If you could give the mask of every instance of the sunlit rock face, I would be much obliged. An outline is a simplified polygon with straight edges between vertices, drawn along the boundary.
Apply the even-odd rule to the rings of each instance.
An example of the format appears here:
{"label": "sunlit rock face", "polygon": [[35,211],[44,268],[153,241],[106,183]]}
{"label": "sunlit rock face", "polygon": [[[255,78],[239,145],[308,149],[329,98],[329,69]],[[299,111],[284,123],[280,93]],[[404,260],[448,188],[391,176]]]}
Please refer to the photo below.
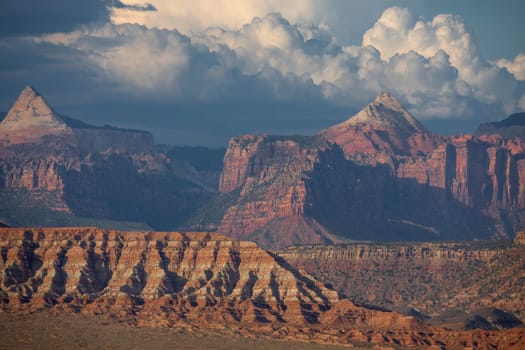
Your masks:
{"label": "sunlit rock face", "polygon": [[519,138],[505,139],[498,135],[440,137],[429,132],[389,93],[381,93],[376,99],[353,117],[314,136],[245,135],[232,138],[227,149],[219,187],[222,199],[204,222],[235,237],[248,237],[267,247],[280,247],[292,244],[333,243],[346,239],[383,240],[411,240],[426,241],[499,237],[511,237],[524,226],[525,190],[525,141]]}
{"label": "sunlit rock face", "polygon": [[72,137],[72,130],[64,121],[61,117],[54,112],[41,95],[40,95],[32,88],[28,86],[21,92],[19,97],[4,119],[0,124],[0,140],[6,140],[11,143],[21,143],[38,140],[45,136],[55,136]]}
{"label": "sunlit rock face", "polygon": [[[135,232],[113,231],[89,228],[39,229],[24,229],[4,228],[0,233],[2,257],[2,271],[0,285],[9,305],[26,305],[31,308],[59,304],[92,311],[106,307],[116,312],[125,311],[129,312],[169,305],[173,307],[174,317],[207,317],[199,312],[201,308],[239,304],[236,312],[225,317],[256,318],[253,308],[260,304],[260,317],[276,320],[280,317],[301,318],[302,303],[307,303],[312,314],[328,310],[340,300],[337,293],[292,267],[283,260],[258,247],[255,243],[233,240],[219,234],[166,232]],[[241,304],[248,308],[243,315]]]}
{"label": "sunlit rock face", "polygon": [[376,99],[351,118],[343,122],[320,132],[325,138],[341,146],[348,158],[368,164],[388,164],[395,168],[395,158],[399,156],[414,156],[427,154],[444,141],[439,137],[433,135],[425,129],[423,125],[403,107],[399,101],[389,93],[381,92]]}
{"label": "sunlit rock face", "polygon": [[217,234],[202,232],[185,233],[175,232],[131,232],[104,230],[92,228],[33,229],[27,228],[0,228],[0,310],[21,314],[45,308],[64,313],[78,313],[115,318],[133,325],[191,330],[198,328],[202,331],[230,331],[251,336],[267,336],[278,339],[340,344],[396,344],[405,348],[424,348],[434,346],[456,348],[461,345],[482,348],[486,345],[512,349],[523,345],[523,330],[452,332],[422,324],[412,317],[393,312],[376,310],[358,306],[348,300],[341,299],[336,291],[291,265],[281,257],[260,248],[253,242],[240,241]]}
{"label": "sunlit rock face", "polygon": [[5,143],[13,145],[27,143],[36,143],[53,140],[60,143],[72,145],[84,151],[92,152],[103,151],[109,149],[127,151],[138,151],[153,147],[153,138],[151,134],[141,131],[120,129],[113,127],[96,127],[75,119],[61,116],[52,109],[43,97],[31,87],[26,86],[0,125],[0,143]]}

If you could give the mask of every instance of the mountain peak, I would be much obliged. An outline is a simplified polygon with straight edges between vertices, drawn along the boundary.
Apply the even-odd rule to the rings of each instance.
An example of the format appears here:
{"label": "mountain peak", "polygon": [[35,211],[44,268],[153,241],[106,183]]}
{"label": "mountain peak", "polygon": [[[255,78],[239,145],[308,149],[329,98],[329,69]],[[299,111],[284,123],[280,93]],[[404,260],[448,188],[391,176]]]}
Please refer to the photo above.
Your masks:
{"label": "mountain peak", "polygon": [[57,115],[45,100],[35,89],[28,85],[23,90],[3,121],[0,124],[0,128],[4,130],[17,130],[38,128],[39,129],[59,129],[64,130],[68,127],[63,120]]}
{"label": "mountain peak", "polygon": [[45,100],[35,89],[30,86],[26,86],[22,91],[18,98],[4,119],[0,124],[0,133],[2,138],[6,138],[13,142],[25,142],[31,140],[38,139],[45,135],[56,135],[70,132],[71,130],[58,114],[57,115]]}
{"label": "mountain peak", "polygon": [[431,152],[440,141],[425,129],[423,125],[408,112],[405,108],[394,96],[387,92],[381,92],[375,99],[351,118],[320,132],[325,138],[340,145],[347,156],[357,159],[363,155],[380,163],[387,163],[391,161],[393,155],[409,155],[426,154]]}
{"label": "mountain peak", "polygon": [[380,104],[388,107],[395,110],[403,110],[404,108],[400,102],[391,94],[387,92],[383,91],[375,98],[375,100],[371,103],[376,104]]}
{"label": "mountain peak", "polygon": [[372,103],[369,104],[358,113],[344,123],[350,126],[368,125],[376,129],[400,129],[410,134],[415,133],[426,133],[427,131],[421,123],[407,111],[405,107],[391,94],[387,92],[381,92]]}
{"label": "mountain peak", "polygon": [[21,91],[20,98],[21,96],[25,96],[32,97],[33,98],[37,96],[41,96],[32,86],[28,85]]}

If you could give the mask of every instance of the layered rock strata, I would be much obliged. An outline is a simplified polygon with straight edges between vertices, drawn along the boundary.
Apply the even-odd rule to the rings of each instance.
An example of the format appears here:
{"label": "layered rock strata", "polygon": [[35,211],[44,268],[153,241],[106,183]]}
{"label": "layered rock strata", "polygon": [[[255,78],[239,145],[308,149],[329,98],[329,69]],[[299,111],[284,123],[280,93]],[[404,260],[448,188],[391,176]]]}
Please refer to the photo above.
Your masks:
{"label": "layered rock strata", "polygon": [[255,243],[232,240],[224,236],[206,233],[151,232],[147,233],[112,231],[89,228],[63,229],[22,229],[0,228],[0,280],[2,309],[12,312],[25,312],[44,307],[69,312],[76,312],[119,318],[138,325],[210,329],[236,329],[243,332],[285,339],[295,339],[328,343],[376,343],[418,348],[436,346],[455,348],[460,345],[483,349],[493,345],[517,348],[523,345],[524,337],[523,331],[491,332],[451,332],[423,325],[408,316],[358,307],[349,301],[340,299],[335,291],[288,264],[284,259],[259,248]]}
{"label": "layered rock strata", "polygon": [[27,225],[70,225],[85,219],[101,225],[108,219],[117,221],[111,225],[119,226],[119,221],[137,221],[136,225],[161,229],[172,228],[182,225],[188,216],[206,199],[217,190],[207,183],[217,181],[209,178],[218,178],[218,171],[201,173],[187,162],[181,162],[169,156],[170,149],[162,149],[154,146],[152,135],[147,132],[89,125],[78,120],[58,115],[36,91],[27,86],[23,91],[6,117],[0,124],[0,218],[14,226]]}
{"label": "layered rock strata", "polygon": [[525,247],[523,243],[523,233],[518,233],[514,242],[491,242],[437,243],[357,243],[329,246],[298,246],[279,251],[279,255],[323,281],[331,283],[340,291],[356,301],[366,304],[373,304],[392,309],[407,310],[415,310],[422,314],[433,317],[449,310],[471,313],[484,308],[497,308],[515,316],[525,322]]}
{"label": "layered rock strata", "polygon": [[424,241],[497,237],[511,237],[525,226],[525,141],[519,138],[505,139],[497,135],[440,137],[430,133],[391,95],[382,92],[374,101],[353,117],[312,137],[256,135],[246,135],[232,138],[226,153],[219,189],[223,199],[210,220],[221,231],[237,237],[249,237],[268,247],[296,244],[336,242],[345,238],[365,240],[420,240]]}

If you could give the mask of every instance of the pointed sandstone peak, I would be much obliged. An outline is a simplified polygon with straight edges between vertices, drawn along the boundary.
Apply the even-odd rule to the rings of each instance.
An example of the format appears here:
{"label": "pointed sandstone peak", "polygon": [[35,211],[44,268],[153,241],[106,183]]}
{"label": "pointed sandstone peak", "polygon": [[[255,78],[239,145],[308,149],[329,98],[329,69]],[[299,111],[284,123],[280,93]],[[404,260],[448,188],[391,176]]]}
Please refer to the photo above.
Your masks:
{"label": "pointed sandstone peak", "polygon": [[363,161],[368,164],[385,163],[392,165],[392,156],[426,154],[433,150],[440,141],[424,128],[422,124],[410,114],[396,98],[387,92],[381,92],[374,100],[355,115],[343,122],[319,132],[328,140],[336,143],[342,147],[347,157]]}
{"label": "pointed sandstone peak", "polygon": [[40,95],[30,86],[26,86],[21,93],[19,97],[4,119],[0,124],[0,141],[7,141],[12,144],[32,142],[36,141],[47,135],[61,136],[72,135],[72,130],[59,115],[54,112],[41,95]]}
{"label": "pointed sandstone peak", "polygon": [[0,124],[0,128],[4,130],[17,130],[38,128],[39,129],[66,130],[67,126],[60,116],[57,115],[47,103],[43,97],[39,94],[30,86],[26,86],[13,106],[8,113],[4,120]]}
{"label": "pointed sandstone peak", "polygon": [[375,99],[375,100],[364,108],[358,113],[346,121],[345,124],[354,126],[365,124],[378,129],[400,129],[409,133],[426,133],[426,130],[422,124],[410,114],[394,96],[386,92],[381,92]]}
{"label": "pointed sandstone peak", "polygon": [[381,104],[390,108],[390,109],[397,110],[404,110],[404,108],[400,102],[392,95],[388,92],[382,91],[375,99],[372,104]]}

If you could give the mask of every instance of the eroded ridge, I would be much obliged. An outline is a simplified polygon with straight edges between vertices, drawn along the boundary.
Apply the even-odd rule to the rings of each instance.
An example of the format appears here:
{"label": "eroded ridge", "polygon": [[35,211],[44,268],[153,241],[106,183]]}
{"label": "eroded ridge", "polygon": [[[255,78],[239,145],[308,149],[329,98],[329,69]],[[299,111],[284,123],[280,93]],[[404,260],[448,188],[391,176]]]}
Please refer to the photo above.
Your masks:
{"label": "eroded ridge", "polygon": [[485,345],[494,344],[509,348],[524,344],[523,329],[500,332],[475,331],[469,332],[450,332],[422,324],[411,317],[388,311],[374,310],[357,306],[348,300],[341,299],[336,291],[290,265],[283,259],[251,242],[238,241],[218,234],[205,233],[153,232],[129,232],[105,230],[93,228],[48,228],[42,229],[0,228],[0,300],[4,311],[21,313],[43,308],[64,312],[81,313],[116,318],[137,325],[183,328],[220,329],[275,338],[313,341],[327,343],[367,343],[390,344],[406,347],[449,346],[463,345],[483,349]]}

